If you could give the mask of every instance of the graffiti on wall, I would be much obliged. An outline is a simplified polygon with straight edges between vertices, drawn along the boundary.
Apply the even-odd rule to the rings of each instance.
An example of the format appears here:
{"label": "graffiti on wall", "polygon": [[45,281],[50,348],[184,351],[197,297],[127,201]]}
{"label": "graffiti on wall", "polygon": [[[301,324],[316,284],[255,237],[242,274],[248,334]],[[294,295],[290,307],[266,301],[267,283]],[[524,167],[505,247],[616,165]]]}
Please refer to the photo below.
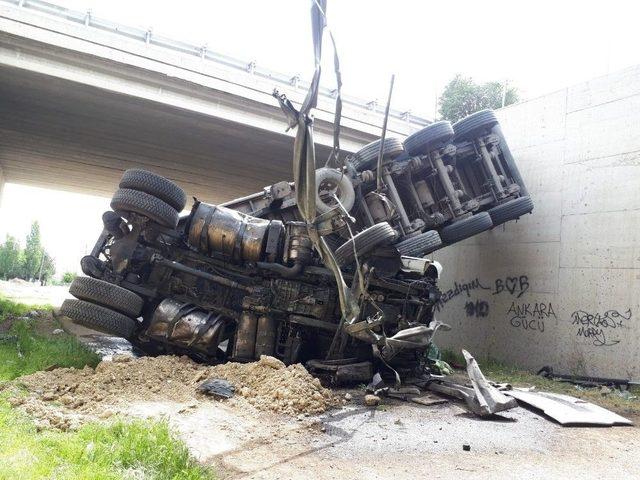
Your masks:
{"label": "graffiti on wall", "polygon": [[474,301],[467,301],[464,306],[466,313],[467,317],[471,317],[482,318],[487,317],[489,312],[489,305],[487,301],[481,300],[476,300]]}
{"label": "graffiti on wall", "polygon": [[512,302],[512,303],[506,314],[510,317],[509,324],[515,328],[520,328],[524,330],[536,331],[541,333],[545,331],[545,320],[551,318],[558,319],[551,302],[520,303]]}
{"label": "graffiti on wall", "polygon": [[495,280],[493,295],[497,295],[503,293],[507,293],[511,295],[516,295],[516,298],[520,298],[529,288],[529,281],[527,275],[513,276],[515,277],[508,276],[504,278],[499,278]]}
{"label": "graffiti on wall", "polygon": [[[493,295],[510,295],[519,298],[529,290],[529,280],[527,275],[517,275],[498,278],[490,284],[491,287],[485,286],[477,277],[471,281],[455,281],[453,288],[443,291],[441,297],[436,305],[437,311],[441,311],[445,304],[462,295],[470,299],[472,292],[479,290],[489,292]],[[467,301],[463,307],[468,317],[475,317],[480,318],[488,316],[489,310],[489,305],[487,301],[481,300]]]}
{"label": "graffiti on wall", "polygon": [[455,281],[453,288],[443,291],[441,296],[436,306],[436,308],[439,312],[443,306],[450,301],[463,294],[470,298],[470,292],[477,290],[484,290],[489,291],[491,288],[483,286],[478,278],[476,278],[469,282],[461,282]]}
{"label": "graffiti on wall", "polygon": [[612,346],[621,343],[619,329],[628,328],[627,322],[631,319],[632,315],[631,308],[622,313],[616,310],[608,310],[602,314],[598,313],[592,313],[582,310],[573,312],[571,316],[572,324],[577,326],[576,336],[588,339],[595,347]]}

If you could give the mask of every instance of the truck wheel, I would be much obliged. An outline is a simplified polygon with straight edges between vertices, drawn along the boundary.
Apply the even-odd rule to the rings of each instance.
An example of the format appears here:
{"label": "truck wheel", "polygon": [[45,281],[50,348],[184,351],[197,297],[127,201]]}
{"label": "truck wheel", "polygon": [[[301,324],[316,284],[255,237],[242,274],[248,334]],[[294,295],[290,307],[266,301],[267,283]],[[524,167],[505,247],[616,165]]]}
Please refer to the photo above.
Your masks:
{"label": "truck wheel", "polygon": [[143,299],[135,293],[118,286],[102,280],[89,277],[76,277],[70,286],[69,291],[76,298],[100,305],[112,309],[130,317],[138,317],[143,307]]}
{"label": "truck wheel", "polygon": [[136,328],[136,322],[132,319],[115,311],[95,304],[80,300],[68,299],[63,302],[60,310],[61,314],[65,315],[80,325],[108,334],[118,336],[127,339],[132,337]]}
{"label": "truck wheel", "polygon": [[450,122],[446,121],[440,121],[429,125],[421,130],[411,135],[405,139],[404,144],[405,150],[412,156],[423,155],[443,147],[449,143],[454,136],[454,132]]}
{"label": "truck wheel", "polygon": [[354,204],[355,200],[355,193],[353,185],[349,177],[338,170],[331,168],[321,168],[316,170],[316,211],[321,214],[329,211],[336,207],[331,197],[326,203],[320,196],[320,191],[334,191],[340,202],[347,211],[350,211]]}
{"label": "truck wheel", "polygon": [[140,169],[127,169],[124,173],[119,184],[120,188],[136,190],[144,192],[156,197],[163,201],[178,211],[182,211],[186,204],[187,198],[185,192],[178,185],[164,177],[148,171]]}
{"label": "truck wheel", "polygon": [[111,199],[111,208],[117,212],[133,212],[142,215],[159,224],[166,227],[175,228],[177,225],[179,217],[178,211],[160,199],[147,193],[135,190],[119,188]]}
{"label": "truck wheel", "polygon": [[334,254],[336,261],[339,266],[347,266],[355,261],[355,254],[359,257],[368,253],[380,246],[391,243],[397,236],[395,230],[386,222],[382,222],[366,229],[356,235],[351,239],[347,240],[344,244],[337,248]]}
{"label": "truck wheel", "polygon": [[525,214],[531,213],[533,209],[533,202],[529,196],[524,196],[509,201],[505,203],[489,209],[488,212],[491,217],[494,226],[500,225],[508,221],[516,219]]}
{"label": "truck wheel", "polygon": [[438,232],[434,230],[431,230],[417,235],[397,243],[395,246],[397,248],[401,255],[413,257],[420,257],[423,255],[433,252],[442,246],[442,241]]}
{"label": "truck wheel", "polygon": [[472,140],[472,139],[487,133],[499,122],[493,111],[489,109],[485,109],[470,115],[461,120],[460,120],[453,125],[453,129],[455,133],[454,141],[459,141]]}
{"label": "truck wheel", "polygon": [[[379,153],[381,138],[375,141],[370,143],[357,152],[350,162],[357,171],[361,171],[371,169],[376,167]],[[404,148],[402,142],[396,138],[385,138],[383,149],[383,160],[392,160],[404,153]]]}
{"label": "truck wheel", "polygon": [[443,228],[441,232],[442,240],[447,244],[452,244],[492,228],[493,224],[490,215],[486,212],[482,212],[460,220]]}

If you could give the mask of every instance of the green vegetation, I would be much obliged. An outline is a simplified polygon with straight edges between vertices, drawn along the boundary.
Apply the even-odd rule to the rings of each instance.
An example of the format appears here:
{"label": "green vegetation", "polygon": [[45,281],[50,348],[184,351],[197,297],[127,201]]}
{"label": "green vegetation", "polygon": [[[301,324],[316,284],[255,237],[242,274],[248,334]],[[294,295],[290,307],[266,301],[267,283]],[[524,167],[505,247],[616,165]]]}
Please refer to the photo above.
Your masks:
{"label": "green vegetation", "polygon": [[97,479],[104,480],[130,478],[186,480],[200,480],[214,478],[208,470],[197,465],[190,457],[184,444],[172,437],[166,423],[142,421],[125,422],[121,421],[108,425],[89,424],[74,432],[38,431],[31,421],[10,407],[6,401],[0,400],[0,479]]}
{"label": "green vegetation", "polygon": [[[477,360],[484,374],[489,379],[498,383],[508,383],[516,387],[534,387],[538,390],[568,395],[585,400],[623,414],[640,415],[640,388],[634,387],[629,391],[629,398],[622,397],[616,390],[593,388],[581,388],[571,383],[552,380],[493,359]],[[466,363],[462,355],[450,350],[443,350],[440,357],[450,364],[457,367],[464,367]]]}
{"label": "green vegetation", "polygon": [[[6,399],[8,391],[0,396],[0,479],[88,479],[105,480],[131,478],[185,480],[202,480],[214,478],[210,470],[200,466],[189,456],[186,446],[172,436],[166,422],[153,422],[140,420],[127,422],[122,420],[106,424],[100,423],[88,424],[74,432],[40,431],[35,423],[17,409],[12,409]],[[0,383],[51,366],[82,368],[86,365],[94,366],[100,361],[98,356],[68,334],[51,335],[52,330],[58,327],[51,314],[51,307],[31,306],[0,298],[0,340]],[[33,310],[42,312],[36,318],[19,319]]]}
{"label": "green vegetation", "polygon": [[8,380],[53,366],[82,368],[86,365],[94,367],[100,360],[99,356],[79,342],[76,338],[65,333],[49,337],[36,333],[33,321],[22,320],[14,322],[6,337],[0,343],[0,380]]}
{"label": "green vegetation", "polygon": [[4,244],[0,245],[0,278],[8,279],[13,278],[21,278],[29,281],[38,280],[43,286],[52,278],[55,273],[55,261],[45,250],[42,243],[39,223],[36,221],[32,223],[30,232],[26,238],[24,251],[21,247],[17,239],[13,236],[7,235]]}
{"label": "green vegetation", "polygon": [[72,283],[75,278],[76,278],[77,274],[73,272],[65,272],[62,276],[62,280],[61,278],[62,284],[63,284],[67,285]]}
{"label": "green vegetation", "polygon": [[471,77],[464,77],[458,74],[448,83],[439,99],[439,112],[442,119],[455,122],[471,114],[484,109],[495,109],[503,107],[503,94],[504,96],[504,106],[512,104],[518,101],[518,91],[513,87],[507,87],[505,92],[505,84],[498,82],[475,83]]}
{"label": "green vegetation", "polygon": [[[98,356],[81,343],[74,337],[65,333],[53,336],[51,332],[59,326],[50,313],[52,307],[33,306],[16,303],[8,299],[0,298],[0,327],[4,327],[1,331],[5,331],[0,338],[0,380],[11,380],[19,376],[29,374],[53,366],[82,368],[86,365],[95,366],[100,360]],[[18,319],[34,309],[42,313],[37,317],[25,319]],[[11,328],[5,328],[9,324]]]}

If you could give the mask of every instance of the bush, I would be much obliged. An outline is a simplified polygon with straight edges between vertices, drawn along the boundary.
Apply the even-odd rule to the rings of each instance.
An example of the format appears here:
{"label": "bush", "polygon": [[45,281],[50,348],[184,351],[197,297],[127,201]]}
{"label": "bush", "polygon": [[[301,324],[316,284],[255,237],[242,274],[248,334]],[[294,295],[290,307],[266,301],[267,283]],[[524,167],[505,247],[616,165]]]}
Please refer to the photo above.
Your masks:
{"label": "bush", "polygon": [[77,274],[73,272],[65,272],[62,277],[62,283],[67,285],[72,283],[75,278],[76,278]]}

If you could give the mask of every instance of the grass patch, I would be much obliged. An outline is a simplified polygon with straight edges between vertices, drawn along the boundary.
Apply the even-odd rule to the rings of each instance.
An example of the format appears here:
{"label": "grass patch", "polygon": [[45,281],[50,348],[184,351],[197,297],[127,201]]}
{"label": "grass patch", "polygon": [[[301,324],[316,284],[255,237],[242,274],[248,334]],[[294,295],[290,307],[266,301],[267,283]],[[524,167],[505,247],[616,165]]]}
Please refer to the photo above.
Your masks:
{"label": "grass patch", "polygon": [[[488,359],[483,361],[478,360],[479,366],[487,379],[500,383],[508,383],[516,387],[534,387],[538,390],[568,395],[579,398],[623,414],[640,415],[640,388],[631,386],[629,394],[638,398],[625,398],[619,395],[616,390],[602,392],[600,388],[589,388],[579,387],[568,382],[562,382],[546,378],[494,359]],[[465,367],[466,363],[462,355],[449,350],[443,350],[440,357],[452,365]]]}
{"label": "grass patch", "polygon": [[[100,361],[100,357],[81,343],[74,337],[65,333],[53,336],[47,336],[37,333],[35,323],[39,319],[32,319],[15,321],[4,338],[0,342],[0,380],[12,380],[19,376],[29,374],[46,368],[50,366],[83,368],[86,364],[93,367]],[[11,311],[19,311],[22,307],[18,304]],[[0,310],[0,318],[6,318],[6,313]]]}
{"label": "grass patch", "polygon": [[29,305],[12,301],[12,300],[2,297],[0,297],[0,324],[4,322],[7,318],[16,317],[21,317],[34,310],[50,312],[54,309],[49,305]]}
{"label": "grass patch", "polygon": [[134,421],[130,422],[119,421],[110,425],[88,424],[75,432],[37,431],[35,425],[29,419],[13,410],[5,400],[0,401],[0,479],[96,479],[105,480],[129,478],[134,479],[201,480],[214,478],[210,470],[198,465],[189,456],[186,446],[172,436],[165,422]]}

